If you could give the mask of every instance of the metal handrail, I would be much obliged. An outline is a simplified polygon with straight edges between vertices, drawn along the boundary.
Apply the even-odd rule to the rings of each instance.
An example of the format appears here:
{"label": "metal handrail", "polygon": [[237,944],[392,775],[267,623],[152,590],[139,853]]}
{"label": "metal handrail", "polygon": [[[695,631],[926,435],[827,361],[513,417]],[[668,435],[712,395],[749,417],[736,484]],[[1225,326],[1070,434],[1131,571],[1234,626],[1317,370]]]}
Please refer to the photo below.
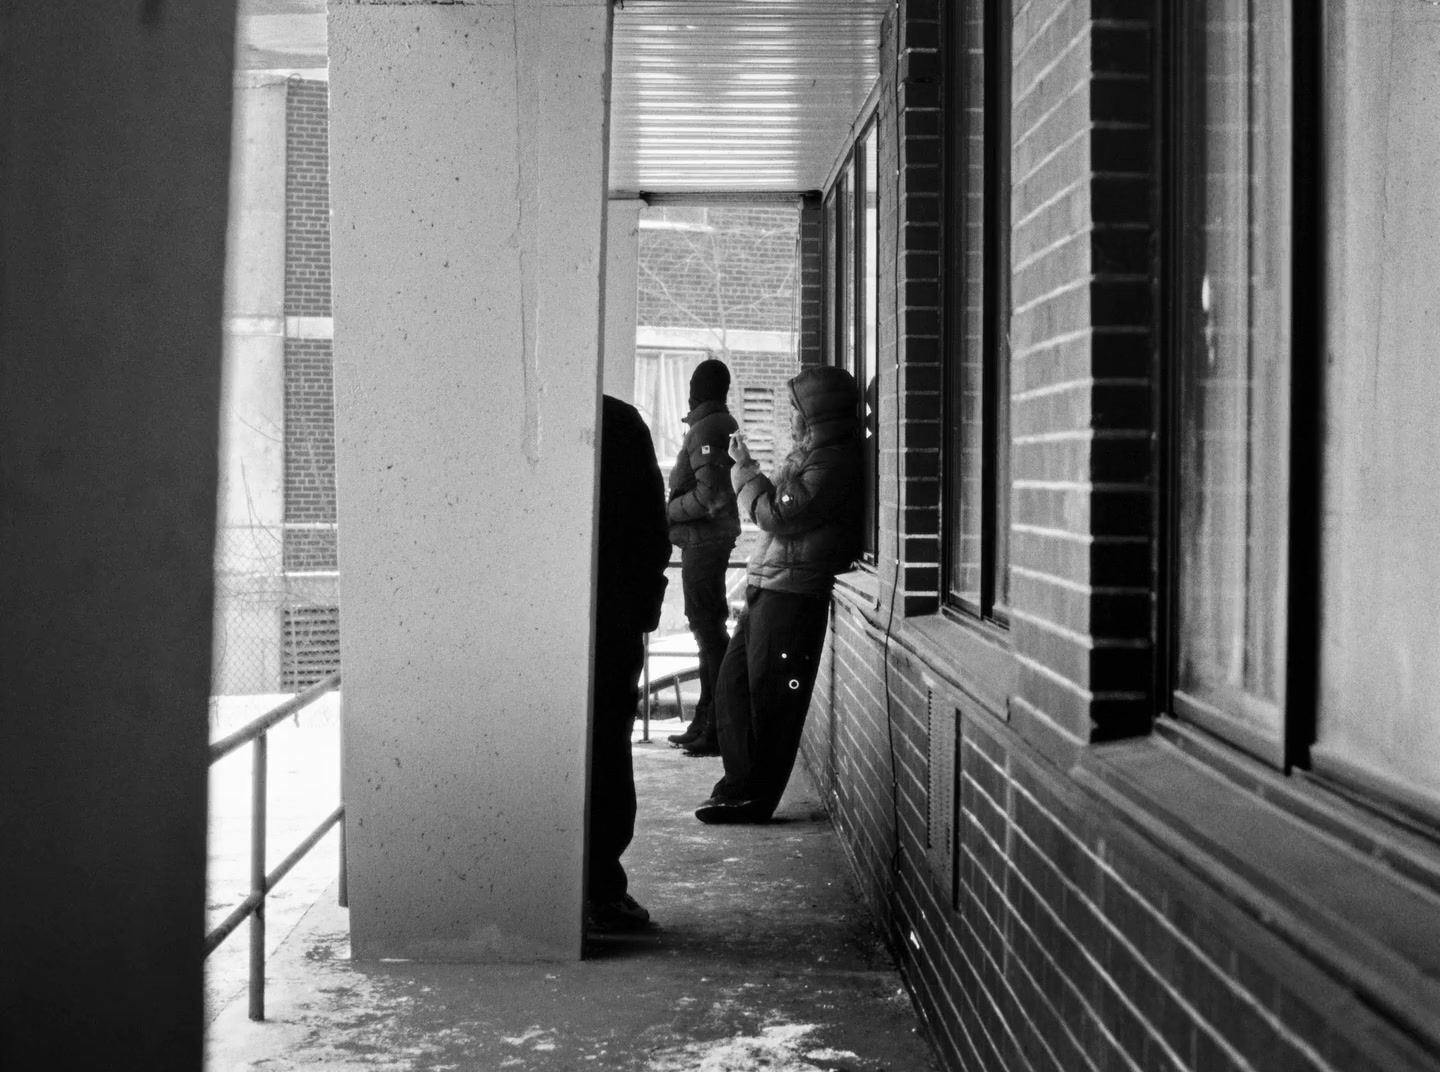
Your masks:
{"label": "metal handrail", "polygon": [[334,827],[339,825],[340,839],[339,905],[345,906],[348,900],[343,800],[273,871],[266,872],[268,731],[288,716],[299,712],[318,698],[340,687],[341,674],[338,670],[209,747],[211,765],[248,743],[255,745],[252,773],[251,857],[251,892],[220,925],[205,936],[204,954],[207,958],[246,918],[250,918],[249,1017],[256,1022],[264,1019],[265,943],[265,901],[267,893]]}

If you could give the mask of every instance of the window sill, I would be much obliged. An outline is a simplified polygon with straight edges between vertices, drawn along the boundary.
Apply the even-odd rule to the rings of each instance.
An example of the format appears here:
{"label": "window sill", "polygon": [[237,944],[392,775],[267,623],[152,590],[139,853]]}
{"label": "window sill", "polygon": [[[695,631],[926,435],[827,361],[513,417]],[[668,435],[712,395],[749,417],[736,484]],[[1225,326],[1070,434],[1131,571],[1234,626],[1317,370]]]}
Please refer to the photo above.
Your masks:
{"label": "window sill", "polygon": [[863,609],[872,612],[878,610],[880,603],[880,582],[874,566],[867,563],[860,563],[857,567],[836,577],[836,594]]}
{"label": "window sill", "polygon": [[1440,1006],[1440,897],[1440,845],[1388,824],[1305,778],[1288,778],[1182,724],[1163,719],[1150,737],[1085,749],[1073,771],[1076,782],[1112,804],[1123,821],[1160,853],[1298,950],[1342,986],[1399,1022],[1428,1046],[1440,1048],[1440,1028],[1433,1011]]}

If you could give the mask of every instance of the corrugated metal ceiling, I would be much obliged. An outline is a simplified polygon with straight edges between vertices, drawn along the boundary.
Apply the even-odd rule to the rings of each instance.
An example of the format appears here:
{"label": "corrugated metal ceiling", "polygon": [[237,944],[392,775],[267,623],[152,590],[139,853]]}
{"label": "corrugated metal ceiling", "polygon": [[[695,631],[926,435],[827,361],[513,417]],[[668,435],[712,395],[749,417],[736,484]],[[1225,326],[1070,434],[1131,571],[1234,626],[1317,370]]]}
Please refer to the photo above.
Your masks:
{"label": "corrugated metal ceiling", "polygon": [[821,185],[878,75],[878,45],[881,19],[893,0],[626,0],[615,8],[609,187],[615,193],[730,193],[810,190]]}

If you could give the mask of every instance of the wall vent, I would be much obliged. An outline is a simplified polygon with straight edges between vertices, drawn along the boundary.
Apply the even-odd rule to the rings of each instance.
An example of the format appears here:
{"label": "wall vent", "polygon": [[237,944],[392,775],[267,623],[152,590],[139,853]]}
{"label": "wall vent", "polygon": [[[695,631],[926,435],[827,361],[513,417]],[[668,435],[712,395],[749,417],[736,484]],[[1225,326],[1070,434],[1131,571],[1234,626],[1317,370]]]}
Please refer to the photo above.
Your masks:
{"label": "wall vent", "polygon": [[937,704],[932,688],[926,687],[926,704],[928,732],[928,770],[929,782],[927,824],[927,857],[932,875],[943,892],[945,904],[953,900],[955,872],[957,760],[961,711]]}
{"label": "wall vent", "polygon": [[339,607],[334,605],[309,605],[282,608],[282,688],[287,691],[299,691],[339,669],[340,665],[339,626]]}
{"label": "wall vent", "polygon": [[759,462],[763,471],[769,472],[774,465],[775,443],[775,393],[772,387],[744,387],[742,397],[741,424],[746,433],[747,444],[753,457]]}

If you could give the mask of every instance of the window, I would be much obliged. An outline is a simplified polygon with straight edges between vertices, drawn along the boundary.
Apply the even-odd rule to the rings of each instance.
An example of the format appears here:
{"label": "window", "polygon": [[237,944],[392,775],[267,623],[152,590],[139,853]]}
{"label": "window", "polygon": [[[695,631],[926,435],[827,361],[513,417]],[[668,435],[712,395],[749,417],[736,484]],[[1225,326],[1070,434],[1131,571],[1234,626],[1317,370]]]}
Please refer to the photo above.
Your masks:
{"label": "window", "polygon": [[945,280],[945,440],[943,446],[946,601],[970,615],[1004,624],[1007,620],[1009,500],[1010,147],[1011,67],[1009,4],[998,0],[967,0],[946,10],[955,12],[946,27],[944,264]]}
{"label": "window", "polygon": [[1171,527],[1173,711],[1278,766],[1299,764],[1361,795],[1433,820],[1440,817],[1440,545],[1433,533],[1440,497],[1434,430],[1440,426],[1440,300],[1440,142],[1440,98],[1433,93],[1433,57],[1440,48],[1440,10],[1369,0],[1326,0],[1323,31],[1296,24],[1289,4],[1260,0],[1208,0],[1179,14],[1175,173],[1176,209]]}
{"label": "window", "polygon": [[1290,411],[1290,94],[1286,62],[1290,33],[1288,5],[1264,0],[1212,0],[1185,9],[1180,110],[1183,235],[1180,265],[1175,548],[1176,659],[1174,704],[1177,711],[1219,730],[1261,756],[1281,761],[1285,687]]}
{"label": "window", "polygon": [[861,391],[860,418],[864,436],[863,465],[865,496],[863,559],[874,563],[877,545],[879,442],[877,365],[878,343],[878,209],[877,126],[872,118],[851,150],[823,204],[828,322],[827,360],[852,372]]}
{"label": "window", "polygon": [[865,532],[865,552],[872,563],[877,552],[879,471],[878,304],[879,276],[878,265],[879,217],[878,168],[878,125],[872,120],[858,150],[860,157],[861,192],[856,204],[860,215],[860,247],[857,261],[861,295],[859,316],[861,336],[857,357],[856,379],[861,389],[861,413],[864,442],[864,463],[866,495],[864,520]]}

